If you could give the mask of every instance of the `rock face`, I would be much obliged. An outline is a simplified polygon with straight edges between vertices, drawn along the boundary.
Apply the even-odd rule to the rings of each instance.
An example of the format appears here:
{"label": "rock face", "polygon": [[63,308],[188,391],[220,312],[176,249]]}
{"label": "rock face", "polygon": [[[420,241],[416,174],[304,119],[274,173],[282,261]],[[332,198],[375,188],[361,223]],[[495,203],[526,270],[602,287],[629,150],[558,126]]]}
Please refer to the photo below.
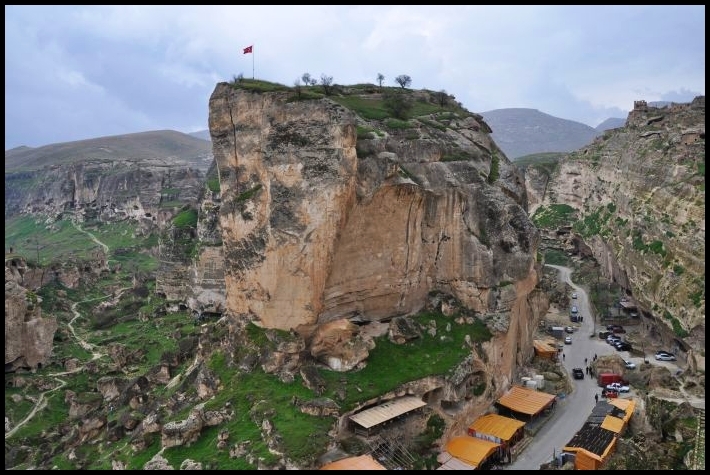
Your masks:
{"label": "rock face", "polygon": [[114,161],[89,161],[71,165],[55,165],[31,172],[6,173],[6,215],[20,213],[41,214],[56,217],[67,211],[83,219],[98,219],[104,221],[116,221],[124,219],[134,219],[147,227],[162,226],[175,214],[175,208],[187,202],[195,202],[205,174],[197,169],[180,169],[168,164],[135,163],[118,160]]}
{"label": "rock face", "polygon": [[162,231],[159,249],[160,264],[156,279],[156,289],[169,300],[180,302],[190,309],[198,320],[207,315],[221,315],[225,309],[224,253],[219,218],[221,203],[220,192],[209,188],[212,181],[211,175],[214,174],[214,183],[218,182],[214,165],[207,175],[207,183],[203,188],[197,203],[197,222],[195,227],[177,228],[171,224]]}
{"label": "rock face", "polygon": [[[226,264],[226,308],[229,314],[272,328],[287,329],[350,318],[365,321],[376,321],[417,312],[424,306],[429,292],[435,290],[451,294],[468,307],[479,312],[509,310],[526,297],[537,280],[534,260],[540,234],[527,217],[524,177],[497,148],[482,117],[469,113],[447,114],[444,122],[435,114],[409,120],[410,129],[389,128],[385,123],[365,120],[328,98],[292,102],[290,92],[254,93],[221,82],[210,97],[210,129],[219,175],[222,201],[220,216]],[[526,282],[501,310],[496,288],[503,282]]]}
{"label": "rock face", "polygon": [[[575,208],[584,224],[583,229],[577,230],[591,250],[606,276],[624,287],[633,294],[643,312],[656,314],[680,338],[696,333],[704,335],[705,317],[705,194],[704,171],[705,133],[705,97],[701,96],[687,104],[678,104],[662,108],[650,107],[643,101],[637,101],[627,120],[625,127],[608,131],[590,145],[565,158],[547,186],[544,204],[563,203]],[[699,349],[704,346],[704,338],[689,342]]]}
{"label": "rock face", "polygon": [[20,257],[5,260],[5,369],[30,368],[36,368],[40,365],[47,363],[52,353],[53,341],[58,324],[55,318],[42,316],[38,298],[35,294],[20,285],[27,267],[25,261]]}

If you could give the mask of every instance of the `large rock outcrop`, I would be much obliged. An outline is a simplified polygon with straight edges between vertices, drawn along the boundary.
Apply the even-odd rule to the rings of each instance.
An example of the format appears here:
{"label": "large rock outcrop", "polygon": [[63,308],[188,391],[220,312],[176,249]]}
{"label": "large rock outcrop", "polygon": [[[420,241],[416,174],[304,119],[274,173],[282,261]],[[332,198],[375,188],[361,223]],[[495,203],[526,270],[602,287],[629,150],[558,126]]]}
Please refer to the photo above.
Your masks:
{"label": "large rock outcrop", "polygon": [[[390,127],[386,121],[368,121],[329,98],[295,101],[292,92],[257,93],[220,82],[210,98],[210,129],[219,176],[222,200],[220,218],[225,254],[226,312],[271,328],[290,329],[348,318],[359,321],[377,321],[421,311],[431,291],[451,294],[467,307],[479,313],[512,313],[511,320],[531,318],[528,296],[537,282],[535,255],[540,234],[527,217],[524,178],[490,139],[490,130],[480,116],[464,111],[429,114],[407,121],[407,128]],[[511,345],[515,349],[521,336],[516,331],[525,326],[514,320]],[[416,92],[415,100],[427,100],[427,92]],[[512,289],[501,301],[500,286]],[[364,98],[378,100],[376,94]]]}
{"label": "large rock outcrop", "polygon": [[20,285],[27,268],[24,259],[17,257],[5,260],[5,363],[6,371],[21,368],[35,369],[40,365],[48,363],[52,353],[54,335],[58,328],[58,324],[55,317],[43,317],[39,303],[39,298],[35,293]]}

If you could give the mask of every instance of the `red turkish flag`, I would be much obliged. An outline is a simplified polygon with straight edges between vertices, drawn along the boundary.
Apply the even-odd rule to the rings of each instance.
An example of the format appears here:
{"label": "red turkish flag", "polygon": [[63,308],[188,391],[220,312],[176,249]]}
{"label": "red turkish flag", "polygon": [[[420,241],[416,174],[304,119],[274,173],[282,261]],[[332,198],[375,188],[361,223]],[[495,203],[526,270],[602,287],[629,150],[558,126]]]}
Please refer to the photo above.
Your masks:
{"label": "red turkish flag", "polygon": [[243,54],[253,53],[253,45],[251,45],[243,49]]}

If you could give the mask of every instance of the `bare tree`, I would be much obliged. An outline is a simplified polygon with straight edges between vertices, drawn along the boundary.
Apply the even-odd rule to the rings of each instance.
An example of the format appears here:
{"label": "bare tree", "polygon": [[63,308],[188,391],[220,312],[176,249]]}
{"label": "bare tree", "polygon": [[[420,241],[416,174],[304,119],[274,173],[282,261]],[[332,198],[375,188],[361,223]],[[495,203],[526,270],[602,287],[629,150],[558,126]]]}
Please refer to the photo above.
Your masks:
{"label": "bare tree", "polygon": [[301,78],[304,84],[307,86],[311,84],[311,77],[310,73],[306,72],[301,76]]}
{"label": "bare tree", "polygon": [[333,77],[332,76],[328,76],[323,73],[322,75],[321,73],[321,84],[323,88],[324,92],[326,96],[330,94],[333,81]]}
{"label": "bare tree", "polygon": [[379,73],[377,75],[377,81],[380,88],[381,88],[384,81],[385,80],[385,76],[383,74]]}
{"label": "bare tree", "polygon": [[404,89],[410,85],[412,81],[411,77],[407,75],[400,75],[395,78],[395,82],[400,85],[400,87]]}

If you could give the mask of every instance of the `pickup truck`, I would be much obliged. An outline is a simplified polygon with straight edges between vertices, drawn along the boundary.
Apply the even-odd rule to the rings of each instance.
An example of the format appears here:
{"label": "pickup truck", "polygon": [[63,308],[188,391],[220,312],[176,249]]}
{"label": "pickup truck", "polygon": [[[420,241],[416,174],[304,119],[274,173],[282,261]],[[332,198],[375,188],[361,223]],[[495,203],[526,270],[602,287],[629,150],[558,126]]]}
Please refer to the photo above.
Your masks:
{"label": "pickup truck", "polygon": [[606,385],[605,389],[613,391],[616,391],[620,393],[629,392],[631,388],[627,385],[623,385],[620,383],[611,383]]}

